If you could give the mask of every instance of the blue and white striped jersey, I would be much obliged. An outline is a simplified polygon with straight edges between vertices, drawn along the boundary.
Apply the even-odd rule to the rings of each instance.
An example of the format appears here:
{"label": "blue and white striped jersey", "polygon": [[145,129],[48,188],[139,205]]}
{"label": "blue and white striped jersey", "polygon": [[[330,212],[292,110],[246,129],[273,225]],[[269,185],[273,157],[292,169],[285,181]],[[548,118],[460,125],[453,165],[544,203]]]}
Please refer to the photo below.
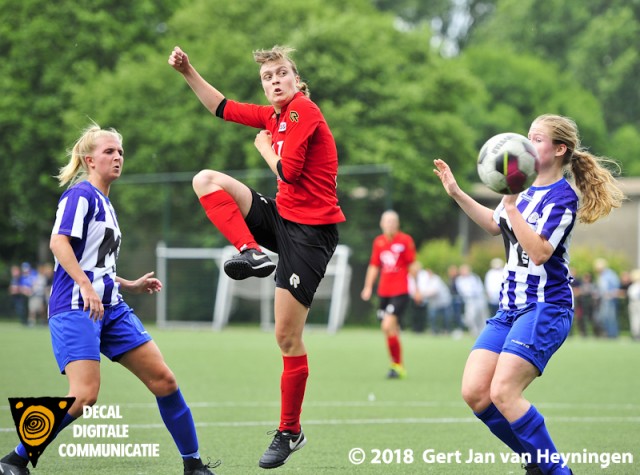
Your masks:
{"label": "blue and white striped jersey", "polygon": [[531,303],[544,302],[573,308],[573,295],[570,283],[572,279],[570,275],[568,250],[577,213],[578,196],[565,178],[551,185],[542,187],[531,187],[520,194],[516,205],[526,221],[536,233],[547,239],[555,250],[547,262],[539,266],[534,264],[518,242],[508,219],[502,203],[494,210],[494,219],[500,227],[506,250],[506,262],[503,273],[503,282],[500,297],[500,308],[508,310],[521,308]]}
{"label": "blue and white striped jersey", "polygon": [[[112,306],[122,301],[122,297],[119,293],[119,285],[116,281],[116,261],[119,251],[121,235],[115,212],[108,198],[86,180],[67,189],[62,195],[59,201],[52,233],[71,236],[70,244],[81,267],[88,277],[105,307]],[[78,286],[56,259],[49,308],[49,317],[64,311],[82,309],[84,304]]]}

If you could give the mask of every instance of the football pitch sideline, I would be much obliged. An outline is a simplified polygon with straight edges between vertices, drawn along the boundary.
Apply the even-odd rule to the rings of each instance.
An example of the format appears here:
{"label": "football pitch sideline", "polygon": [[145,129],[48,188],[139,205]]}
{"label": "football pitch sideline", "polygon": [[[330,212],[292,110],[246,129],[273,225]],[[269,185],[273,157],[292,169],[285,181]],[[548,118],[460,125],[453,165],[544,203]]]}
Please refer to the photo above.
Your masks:
{"label": "football pitch sideline", "polygon": [[[460,339],[407,332],[402,335],[408,378],[401,380],[385,380],[388,362],[383,336],[378,329],[344,329],[334,336],[319,329],[309,329],[304,336],[309,355],[310,372],[301,422],[309,443],[282,467],[265,473],[256,463],[272,439],[267,433],[276,428],[279,418],[279,385],[282,362],[273,334],[255,328],[229,327],[223,331],[162,329],[147,325],[178,381],[196,422],[202,459],[223,460],[215,472],[220,475],[269,473],[278,474],[525,474],[511,454],[475,417],[460,398],[460,376],[473,340],[466,336]],[[570,465],[576,474],[640,474],[640,344],[623,337],[616,341],[588,339],[572,336],[552,359],[544,374],[524,394],[542,412],[559,451],[572,457]],[[95,417],[83,417],[64,430],[39,459],[33,475],[165,475],[183,473],[177,450],[162,422],[153,395],[127,370],[103,358],[101,390]],[[0,322],[0,457],[17,445],[17,436],[8,401],[8,397],[66,396],[67,379],[58,373],[46,327],[26,328],[14,323]]]}

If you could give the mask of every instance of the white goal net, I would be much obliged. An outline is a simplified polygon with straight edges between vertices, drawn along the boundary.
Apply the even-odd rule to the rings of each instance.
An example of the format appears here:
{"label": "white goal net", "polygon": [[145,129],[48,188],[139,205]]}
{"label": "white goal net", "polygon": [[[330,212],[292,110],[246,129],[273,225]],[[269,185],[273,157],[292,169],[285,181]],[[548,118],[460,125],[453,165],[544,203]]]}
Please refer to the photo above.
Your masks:
{"label": "white goal net", "polygon": [[[215,297],[212,312],[211,326],[213,330],[222,330],[233,317],[234,304],[240,299],[259,301],[260,327],[266,330],[273,328],[273,300],[275,289],[274,277],[260,278],[251,277],[240,281],[231,280],[222,269],[222,263],[238,252],[232,245],[221,248],[168,248],[161,241],[156,248],[156,264],[157,276],[164,284],[164,290],[156,294],[157,301],[156,320],[159,327],[197,323],[183,320],[170,320],[168,316],[168,304],[167,300],[169,292],[168,284],[172,260],[207,260],[214,261],[217,267],[217,284],[214,290]],[[338,245],[334,254],[326,270],[325,276],[315,294],[314,303],[323,300],[328,301],[328,314],[326,318],[326,330],[333,334],[343,325],[349,304],[349,290],[351,279],[351,268],[349,264],[350,248],[345,245]],[[277,263],[277,255],[267,252],[273,261]]]}

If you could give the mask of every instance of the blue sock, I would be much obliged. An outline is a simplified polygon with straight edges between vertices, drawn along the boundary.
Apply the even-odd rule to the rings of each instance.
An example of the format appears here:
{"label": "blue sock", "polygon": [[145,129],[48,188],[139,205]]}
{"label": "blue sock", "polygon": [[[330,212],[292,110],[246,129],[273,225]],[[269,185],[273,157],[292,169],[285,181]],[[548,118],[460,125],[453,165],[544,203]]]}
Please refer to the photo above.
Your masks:
{"label": "blue sock", "polygon": [[[76,419],[67,413],[64,417],[61,423],[57,429],[54,438],[58,435],[61,430],[62,430],[70,424]],[[28,455],[26,449],[22,443],[19,443],[17,447],[15,448],[15,452],[22,458],[28,461]]]}
{"label": "blue sock", "polygon": [[519,456],[528,452],[514,433],[508,421],[500,412],[492,402],[486,409],[479,413],[474,413],[490,430],[491,432],[509,447]]}
{"label": "blue sock", "polygon": [[26,449],[22,443],[21,444],[21,441],[15,449],[16,454],[20,456],[22,458],[26,460],[28,460],[28,455]]}
{"label": "blue sock", "polygon": [[198,441],[194,423],[191,412],[182,395],[179,388],[176,392],[170,395],[161,397],[156,397],[161,416],[166,426],[173,438],[183,458],[200,458],[198,450]]}
{"label": "blue sock", "polygon": [[556,457],[557,450],[548,432],[542,415],[538,412],[536,408],[532,405],[526,413],[519,419],[511,423],[511,428],[522,444],[532,455],[532,462],[536,463],[545,474],[552,474],[557,475],[564,474],[568,475],[571,473],[568,467],[562,467],[562,461],[557,462],[551,457]]}

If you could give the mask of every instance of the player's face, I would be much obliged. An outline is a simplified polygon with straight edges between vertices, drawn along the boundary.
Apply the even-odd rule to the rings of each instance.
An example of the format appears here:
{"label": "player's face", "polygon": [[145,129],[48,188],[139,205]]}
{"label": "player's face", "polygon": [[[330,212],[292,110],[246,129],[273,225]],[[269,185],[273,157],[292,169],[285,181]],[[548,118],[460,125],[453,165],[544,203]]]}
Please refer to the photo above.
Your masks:
{"label": "player's face", "polygon": [[538,153],[540,161],[540,165],[543,167],[553,164],[557,156],[562,152],[559,146],[553,143],[551,138],[549,129],[541,123],[533,123],[529,131],[528,136],[529,140],[532,142]]}
{"label": "player's face", "polygon": [[398,232],[399,228],[399,221],[396,215],[384,213],[381,218],[380,225],[382,231],[384,235],[392,236]]}
{"label": "player's face", "polygon": [[263,64],[260,70],[261,81],[266,96],[268,100],[278,112],[292,100],[294,95],[298,92],[299,77],[295,74],[291,65],[287,60],[280,60],[278,61],[271,61]]}
{"label": "player's face", "polygon": [[97,139],[95,147],[92,153],[86,158],[89,169],[89,175],[98,178],[103,182],[110,183],[117,179],[121,174],[124,160],[122,144],[116,137],[108,136],[102,136]]}

